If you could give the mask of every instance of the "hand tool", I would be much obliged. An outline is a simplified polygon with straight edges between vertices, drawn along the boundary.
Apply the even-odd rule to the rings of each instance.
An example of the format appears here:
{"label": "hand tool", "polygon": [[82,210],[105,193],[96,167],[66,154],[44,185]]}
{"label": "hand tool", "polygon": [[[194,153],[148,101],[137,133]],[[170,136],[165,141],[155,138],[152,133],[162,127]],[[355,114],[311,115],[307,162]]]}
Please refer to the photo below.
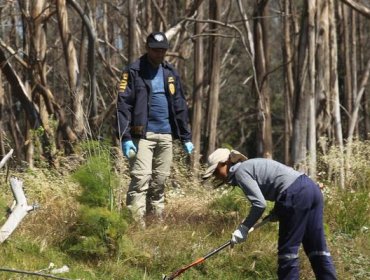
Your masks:
{"label": "hand tool", "polygon": [[[205,260],[214,255],[222,250],[232,244],[230,240],[225,243],[211,251],[207,254],[204,256],[199,258],[190,264],[179,269],[168,276],[164,275],[162,279],[163,280],[172,280],[174,279],[184,272],[192,267],[193,267],[204,262]],[[255,229],[260,227],[270,221],[271,215],[267,215],[260,223],[258,223],[248,231],[249,233],[253,231]]]}

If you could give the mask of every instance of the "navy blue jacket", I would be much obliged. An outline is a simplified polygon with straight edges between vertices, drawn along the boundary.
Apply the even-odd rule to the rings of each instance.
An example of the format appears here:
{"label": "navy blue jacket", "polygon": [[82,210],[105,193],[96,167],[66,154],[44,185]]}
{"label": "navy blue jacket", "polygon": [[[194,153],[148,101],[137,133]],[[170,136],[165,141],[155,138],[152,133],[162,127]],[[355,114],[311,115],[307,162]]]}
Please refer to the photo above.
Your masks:
{"label": "navy blue jacket", "polygon": [[[120,83],[118,87],[117,114],[119,140],[124,141],[134,138],[145,138],[146,132],[152,92],[151,83],[149,76],[149,62],[146,54],[130,65],[123,71]],[[178,73],[168,62],[162,62],[164,77],[164,86],[169,108],[169,118],[173,136],[184,142],[191,141],[191,134],[189,126],[188,108],[186,102]]]}

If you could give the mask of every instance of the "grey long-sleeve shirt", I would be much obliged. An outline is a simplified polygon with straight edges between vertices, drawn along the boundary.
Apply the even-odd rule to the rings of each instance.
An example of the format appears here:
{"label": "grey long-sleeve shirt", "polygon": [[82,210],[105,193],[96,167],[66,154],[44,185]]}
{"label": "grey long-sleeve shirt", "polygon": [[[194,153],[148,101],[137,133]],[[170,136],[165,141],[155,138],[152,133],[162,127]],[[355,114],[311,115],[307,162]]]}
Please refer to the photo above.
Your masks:
{"label": "grey long-sleeve shirt", "polygon": [[234,165],[230,168],[228,180],[233,185],[238,185],[242,190],[252,205],[250,212],[243,222],[244,225],[250,228],[255,224],[262,215],[267,205],[266,200],[271,201],[276,201],[277,197],[293,183],[297,178],[303,174],[286,165],[273,160],[261,158],[253,158]]}

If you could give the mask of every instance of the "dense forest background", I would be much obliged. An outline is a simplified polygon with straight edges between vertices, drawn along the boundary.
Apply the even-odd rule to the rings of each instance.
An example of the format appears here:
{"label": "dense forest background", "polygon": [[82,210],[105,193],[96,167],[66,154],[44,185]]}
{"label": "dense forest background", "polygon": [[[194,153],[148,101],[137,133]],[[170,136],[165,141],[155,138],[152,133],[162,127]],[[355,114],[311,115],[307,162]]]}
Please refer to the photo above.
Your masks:
{"label": "dense forest background", "polygon": [[[30,279],[31,275],[59,279],[159,279],[195,260],[227,241],[250,208],[239,188],[215,187],[212,181],[199,180],[206,156],[219,146],[237,149],[250,157],[270,157],[304,170],[325,185],[322,190],[325,200],[324,223],[328,244],[340,279],[370,279],[369,199],[370,157],[369,79],[370,65],[370,0],[231,0],[0,0],[0,157],[2,161],[0,169],[0,224],[9,221],[9,214],[14,216],[14,194],[9,185],[9,178],[21,178],[28,205],[35,206],[35,211],[29,212],[16,229],[0,246],[0,279]],[[163,223],[149,222],[145,230],[136,226],[124,203],[130,179],[128,162],[122,155],[116,133],[116,88],[123,68],[145,52],[145,40],[150,31],[165,31],[171,45],[166,58],[179,69],[190,111],[190,119],[195,150],[191,158],[187,157],[179,145],[175,145],[175,158],[171,176],[166,185],[166,207]],[[178,279],[276,279],[278,223],[269,223],[250,234],[247,241],[231,250],[224,250],[204,263],[188,270]],[[315,278],[302,250],[300,267],[302,280]],[[4,156],[12,149],[13,154],[3,166]],[[274,205],[269,204],[266,214]]]}
{"label": "dense forest background", "polygon": [[208,154],[221,145],[237,149],[251,157],[270,157],[305,170],[312,176],[316,176],[318,154],[326,154],[335,146],[340,170],[337,180],[339,186],[344,187],[345,178],[350,166],[347,160],[351,157],[353,140],[368,140],[370,131],[368,78],[370,69],[370,1],[341,0],[294,1],[290,0],[180,1],[154,0],[150,1],[118,0],[101,1],[89,0],[18,0],[0,0],[0,142],[1,154],[14,147],[17,160],[28,162],[30,167],[41,161],[58,167],[58,156],[74,153],[76,142],[87,139],[105,140],[117,145],[115,126],[116,87],[122,68],[145,52],[145,38],[151,31],[160,30],[166,33],[171,45],[166,59],[177,67],[182,77],[191,115],[191,122],[195,152],[192,159],[193,169],[197,172]]}

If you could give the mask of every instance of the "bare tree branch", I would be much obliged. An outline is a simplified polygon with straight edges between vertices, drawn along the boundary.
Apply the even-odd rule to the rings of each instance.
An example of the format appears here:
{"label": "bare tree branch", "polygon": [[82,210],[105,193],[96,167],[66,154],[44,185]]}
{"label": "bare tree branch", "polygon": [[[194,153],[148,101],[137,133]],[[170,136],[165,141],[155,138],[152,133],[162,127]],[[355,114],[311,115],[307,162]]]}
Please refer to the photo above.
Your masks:
{"label": "bare tree branch", "polygon": [[26,111],[28,115],[29,120],[33,128],[36,128],[40,126],[40,121],[39,110],[33,102],[27,93],[27,89],[18,75],[11,65],[2,49],[0,47],[0,67],[5,76],[11,85],[16,97],[20,100],[22,105]]}
{"label": "bare tree branch", "polygon": [[356,1],[350,0],[341,0],[342,2],[356,10],[356,11],[360,13],[364,16],[368,18],[370,18],[370,7],[368,7],[364,4],[360,3]]}
{"label": "bare tree branch", "polygon": [[8,153],[8,155],[7,153],[1,161],[0,164],[0,168],[2,168],[10,157],[11,157],[13,153],[13,149],[11,149]]}
{"label": "bare tree branch", "polygon": [[0,45],[9,52],[9,54],[17,59],[17,61],[21,63],[25,68],[29,68],[31,66],[19,56],[17,51],[16,51],[9,46],[0,38]]}
{"label": "bare tree branch", "polygon": [[348,135],[348,141],[351,142],[357,121],[358,117],[358,112],[361,104],[361,100],[367,84],[369,78],[370,72],[370,60],[368,60],[367,64],[362,77],[361,80],[359,90],[356,97],[352,114],[350,121]]}

